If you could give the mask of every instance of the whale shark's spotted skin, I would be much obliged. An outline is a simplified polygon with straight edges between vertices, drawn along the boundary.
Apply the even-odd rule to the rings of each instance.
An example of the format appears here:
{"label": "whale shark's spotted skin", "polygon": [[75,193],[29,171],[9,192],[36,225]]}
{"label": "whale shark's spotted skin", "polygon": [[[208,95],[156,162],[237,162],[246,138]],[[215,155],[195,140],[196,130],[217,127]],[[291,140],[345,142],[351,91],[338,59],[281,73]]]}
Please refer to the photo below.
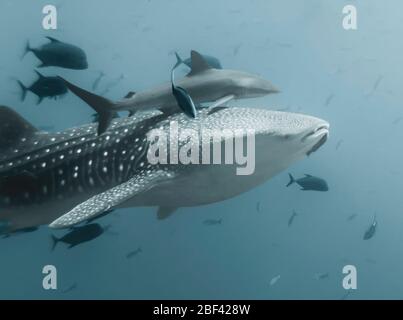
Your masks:
{"label": "whale shark's spotted skin", "polygon": [[[23,122],[19,131],[13,131],[16,135],[6,135],[11,141],[0,138],[0,232],[20,229],[50,223],[56,227],[63,227],[80,222],[124,203],[128,206],[158,206],[166,208],[165,212],[172,212],[172,208],[205,204],[230,198],[259,185],[294,162],[306,156],[328,134],[328,125],[325,121],[309,116],[260,109],[238,108],[221,108],[216,110],[199,109],[194,120],[181,113],[167,116],[158,111],[140,112],[131,117],[114,119],[106,133],[98,136],[97,125],[90,124],[56,133],[35,131]],[[148,141],[147,136],[152,129],[159,129],[168,133],[171,121],[176,121],[180,130],[193,129],[193,135],[202,129],[225,130],[253,129],[256,136],[256,170],[252,176],[240,177],[235,175],[235,166],[213,165],[150,164],[147,160]],[[0,119],[0,133],[6,131],[8,123]],[[188,136],[179,140],[178,148],[189,143]],[[0,113],[6,112],[0,108]]]}
{"label": "whale shark's spotted skin", "polygon": [[6,152],[1,158],[0,167],[0,176],[5,175],[11,177],[16,176],[22,172],[29,172],[37,185],[34,193],[27,187],[21,186],[20,192],[1,197],[0,206],[24,206],[29,203],[46,201],[50,198],[55,197],[61,199],[77,192],[82,193],[88,192],[93,189],[101,189],[115,184],[119,184],[125,181],[138,170],[148,170],[145,165],[146,139],[144,132],[151,127],[146,121],[152,114],[122,119],[114,121],[109,131],[101,136],[96,135],[96,125],[88,125],[55,133],[41,133],[32,137],[22,137],[19,144]]}

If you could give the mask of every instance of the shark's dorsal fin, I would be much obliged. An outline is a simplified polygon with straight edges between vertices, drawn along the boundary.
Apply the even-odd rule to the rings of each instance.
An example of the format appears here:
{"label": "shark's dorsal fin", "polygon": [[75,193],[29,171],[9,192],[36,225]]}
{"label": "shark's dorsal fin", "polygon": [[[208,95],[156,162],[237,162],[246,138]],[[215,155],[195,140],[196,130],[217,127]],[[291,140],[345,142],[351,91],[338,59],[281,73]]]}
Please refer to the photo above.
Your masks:
{"label": "shark's dorsal fin", "polygon": [[202,72],[207,70],[212,69],[212,68],[202,55],[196,51],[192,50],[191,53],[191,70],[188,76],[191,76]]}
{"label": "shark's dorsal fin", "polygon": [[48,36],[45,37],[52,42],[62,42],[52,37]]}
{"label": "shark's dorsal fin", "polygon": [[67,213],[54,221],[50,225],[51,228],[64,228],[72,226],[88,219],[93,218],[123,203],[134,196],[150,189],[157,183],[164,180],[169,179],[175,175],[170,172],[162,170],[158,170],[150,173],[145,173],[145,172],[138,174],[126,182],[116,186],[92,197],[77,206]]}
{"label": "shark's dorsal fin", "polygon": [[158,208],[157,215],[158,220],[163,220],[171,216],[178,208],[176,207],[167,207],[161,206]]}
{"label": "shark's dorsal fin", "polygon": [[27,121],[16,112],[9,108],[4,106],[0,106],[0,152],[20,142],[22,138],[26,138],[34,134],[38,131],[32,124]]}

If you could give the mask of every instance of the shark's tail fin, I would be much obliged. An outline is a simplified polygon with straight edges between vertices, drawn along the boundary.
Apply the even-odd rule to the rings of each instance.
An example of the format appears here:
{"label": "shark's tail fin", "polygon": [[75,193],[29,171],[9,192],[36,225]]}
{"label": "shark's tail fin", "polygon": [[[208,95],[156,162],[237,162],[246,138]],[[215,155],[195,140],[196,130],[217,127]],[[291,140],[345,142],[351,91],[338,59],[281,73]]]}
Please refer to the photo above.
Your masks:
{"label": "shark's tail fin", "polygon": [[81,88],[71,83],[60,77],[59,77],[72,92],[84,101],[90,106],[97,112],[99,116],[98,127],[98,134],[100,135],[105,132],[108,128],[113,118],[116,117],[116,112],[114,109],[115,103],[105,98],[92,93]]}
{"label": "shark's tail fin", "polygon": [[176,51],[175,54],[177,61],[174,67],[174,69],[180,65],[180,64],[184,63],[182,59]]}
{"label": "shark's tail fin", "polygon": [[17,80],[18,85],[20,86],[21,92],[21,101],[24,101],[27,93],[28,89],[21,81]]}
{"label": "shark's tail fin", "polygon": [[51,236],[52,244],[51,250],[52,252],[55,248],[59,240],[57,237],[52,234]]}
{"label": "shark's tail fin", "polygon": [[26,45],[24,49],[24,51],[21,57],[21,61],[23,59],[28,52],[32,51],[32,48],[30,46],[29,40],[27,40]]}
{"label": "shark's tail fin", "polygon": [[295,180],[293,176],[289,173],[289,176],[290,180],[286,187],[288,187],[294,183],[295,183]]}

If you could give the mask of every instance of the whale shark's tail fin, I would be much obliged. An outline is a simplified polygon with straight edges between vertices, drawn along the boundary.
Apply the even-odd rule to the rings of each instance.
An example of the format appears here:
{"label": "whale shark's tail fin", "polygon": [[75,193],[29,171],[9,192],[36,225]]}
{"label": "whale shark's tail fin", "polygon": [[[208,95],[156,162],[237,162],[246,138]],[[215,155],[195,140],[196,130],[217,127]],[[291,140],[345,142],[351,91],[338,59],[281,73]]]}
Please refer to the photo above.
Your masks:
{"label": "whale shark's tail fin", "polygon": [[295,183],[295,180],[293,176],[289,173],[289,176],[290,180],[286,187],[288,187],[294,183]]}
{"label": "whale shark's tail fin", "polygon": [[84,101],[90,106],[97,112],[99,116],[98,127],[98,135],[100,135],[106,131],[111,123],[112,119],[116,117],[117,113],[113,108],[115,107],[115,103],[101,96],[96,95],[77,86],[60,77],[57,77],[62,80],[69,89],[76,95]]}

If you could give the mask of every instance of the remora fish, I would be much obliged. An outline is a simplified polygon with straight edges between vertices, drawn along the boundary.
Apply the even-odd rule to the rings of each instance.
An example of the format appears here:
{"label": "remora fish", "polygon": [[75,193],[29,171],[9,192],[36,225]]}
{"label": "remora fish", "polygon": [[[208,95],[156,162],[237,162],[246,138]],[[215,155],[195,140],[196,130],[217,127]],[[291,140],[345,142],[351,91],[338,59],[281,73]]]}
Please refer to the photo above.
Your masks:
{"label": "remora fish", "polygon": [[88,224],[83,226],[78,227],[74,227],[72,230],[62,237],[58,238],[53,235],[51,236],[52,240],[52,249],[53,251],[59,241],[68,244],[68,249],[72,248],[80,244],[93,240],[101,235],[105,232],[107,228],[104,228],[98,224]]}
{"label": "remora fish", "polygon": [[[255,98],[278,92],[278,90],[268,81],[258,76],[240,71],[212,68],[204,58],[195,51],[191,51],[191,70],[189,74],[177,82],[176,85],[184,89],[192,98],[195,104],[213,102],[210,106],[212,108],[222,105],[233,99]],[[128,111],[132,114],[138,111],[148,110],[157,108],[164,112],[172,113],[172,109],[177,112],[180,110],[177,105],[177,101],[172,93],[171,82],[145,91],[135,93],[128,99],[126,98],[120,101],[114,102],[85,90],[65,80],[64,81],[69,89],[83,100],[96,111],[100,115],[99,126],[99,135],[107,130],[112,119],[113,112],[122,111]]]}
{"label": "remora fish", "polygon": [[[131,117],[114,119],[108,132],[101,136],[97,136],[97,125],[90,124],[54,133],[41,132],[8,107],[0,107],[0,215],[1,229],[6,233],[19,229],[52,223],[52,227],[68,227],[99,215],[114,208],[143,206],[159,206],[163,213],[165,208],[191,207],[222,201],[239,195],[263,183],[321,146],[327,139],[329,127],[328,123],[320,119],[305,115],[250,108],[227,108],[210,114],[210,110],[202,109],[197,112],[197,119],[191,120],[181,113],[167,116],[157,111],[142,113]],[[211,129],[216,135],[223,130],[232,130],[236,133],[253,127],[256,151],[253,174],[240,176],[235,173],[239,167],[235,164],[227,165],[204,164],[200,165],[149,163],[147,154],[149,147],[148,134],[156,128],[169,135],[171,122],[178,122],[178,130],[193,130],[200,135],[205,128]],[[189,146],[188,138],[179,136],[178,149]],[[207,142],[211,150],[218,147],[215,138]],[[199,139],[190,142],[200,148]],[[222,138],[221,148],[226,143]],[[168,145],[167,153],[171,152]]]}
{"label": "remora fish", "polygon": [[38,76],[38,78],[31,86],[27,87],[20,81],[17,81],[21,89],[21,100],[24,101],[27,93],[29,90],[33,93],[38,96],[38,100],[37,105],[41,103],[43,99],[48,97],[51,98],[56,98],[63,95],[67,93],[67,88],[63,81],[57,77],[46,77],[42,75],[42,74],[35,70]]}
{"label": "remora fish", "polygon": [[175,69],[178,65],[178,64],[172,69],[171,74],[172,94],[173,94],[175,98],[178,105],[185,114],[192,118],[196,118],[196,108],[192,99],[185,89],[179,86],[175,86],[174,73]]}
{"label": "remora fish", "polygon": [[87,58],[85,52],[80,48],[71,44],[69,44],[48,36],[47,38],[50,42],[38,48],[31,48],[28,41],[25,49],[24,56],[29,52],[31,52],[43,63],[39,67],[55,66],[64,68],[80,70],[87,69],[88,65]]}

